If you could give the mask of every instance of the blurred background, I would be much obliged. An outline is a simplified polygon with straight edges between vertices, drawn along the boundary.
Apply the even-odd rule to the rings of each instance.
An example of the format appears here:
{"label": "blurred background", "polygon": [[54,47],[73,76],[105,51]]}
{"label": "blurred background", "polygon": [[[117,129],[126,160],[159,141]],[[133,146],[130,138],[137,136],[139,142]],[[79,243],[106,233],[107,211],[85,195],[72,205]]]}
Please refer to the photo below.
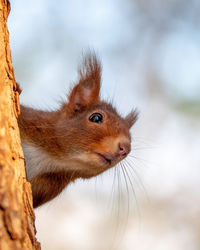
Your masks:
{"label": "blurred background", "polygon": [[200,103],[200,0],[98,0],[62,0],[58,1],[40,0],[31,1],[11,0],[11,11],[8,21],[13,62],[16,78],[22,87],[21,104],[43,109],[57,109],[60,100],[65,97],[72,83],[78,79],[76,70],[81,58],[82,53],[93,48],[102,59],[103,69],[102,97],[107,100],[112,100],[122,115],[126,115],[132,107],[137,107],[140,112],[139,120],[132,129],[132,151],[127,160],[125,173],[119,166],[96,178],[86,181],[77,181],[69,186],[58,198],[36,210],[36,218],[37,236],[44,250],[187,250],[200,250]]}

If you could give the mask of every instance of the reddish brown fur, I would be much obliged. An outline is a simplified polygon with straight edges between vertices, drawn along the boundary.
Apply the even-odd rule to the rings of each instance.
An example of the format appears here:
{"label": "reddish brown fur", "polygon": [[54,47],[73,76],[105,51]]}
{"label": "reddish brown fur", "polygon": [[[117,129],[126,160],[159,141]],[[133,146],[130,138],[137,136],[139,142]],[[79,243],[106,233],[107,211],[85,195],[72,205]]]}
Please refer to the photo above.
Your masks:
{"label": "reddish brown fur", "polygon": [[[53,158],[64,162],[68,160],[73,153],[82,152],[87,152],[91,158],[91,165],[89,161],[86,167],[77,171],[67,171],[51,172],[39,175],[30,180],[33,192],[34,208],[52,199],[60,193],[66,185],[78,178],[89,178],[97,175],[114,165],[124,157],[119,156],[116,148],[119,143],[125,143],[129,153],[130,149],[130,137],[129,130],[136,120],[137,114],[134,110],[124,119],[118,115],[115,109],[109,104],[100,100],[99,96],[101,76],[101,66],[95,55],[90,55],[84,59],[83,67],[79,71],[80,78],[78,84],[75,85],[68,98],[68,102],[63,104],[59,110],[51,112],[46,112],[21,106],[21,114],[19,118],[19,124],[21,135],[23,142],[28,142],[33,144],[40,148]],[[95,152],[107,155],[113,160],[113,164],[103,166],[98,163],[98,160],[92,158]],[[103,114],[103,124],[92,123],[88,118],[91,114],[97,112]],[[112,143],[108,140],[113,140],[114,144],[112,149]]]}

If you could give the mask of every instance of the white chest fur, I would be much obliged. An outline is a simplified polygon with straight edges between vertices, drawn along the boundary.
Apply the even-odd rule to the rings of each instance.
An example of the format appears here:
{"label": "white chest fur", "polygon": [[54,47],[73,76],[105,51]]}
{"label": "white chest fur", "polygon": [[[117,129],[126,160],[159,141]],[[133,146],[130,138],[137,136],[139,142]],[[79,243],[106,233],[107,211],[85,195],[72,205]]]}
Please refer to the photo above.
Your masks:
{"label": "white chest fur", "polygon": [[67,168],[67,164],[57,160],[52,157],[43,150],[33,144],[27,143],[22,142],[22,146],[25,158],[26,163],[26,167],[27,179],[30,180],[36,176],[40,174],[43,174],[49,172],[61,171]]}
{"label": "white chest fur", "polygon": [[61,171],[79,171],[83,166],[85,162],[87,166],[88,159],[87,155],[85,153],[81,154],[81,153],[73,155],[69,158],[70,157],[67,157],[67,161],[62,161],[55,158],[51,156],[46,152],[34,144],[25,142],[22,141],[22,146],[26,163],[26,168],[27,178],[29,181],[36,176],[39,175],[46,173],[53,173]]}

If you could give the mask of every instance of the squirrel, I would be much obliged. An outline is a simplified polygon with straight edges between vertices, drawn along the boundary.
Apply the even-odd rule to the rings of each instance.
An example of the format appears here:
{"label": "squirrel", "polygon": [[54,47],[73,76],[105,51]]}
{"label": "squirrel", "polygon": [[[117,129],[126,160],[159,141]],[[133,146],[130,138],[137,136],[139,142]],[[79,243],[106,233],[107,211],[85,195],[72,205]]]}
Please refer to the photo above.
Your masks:
{"label": "squirrel", "polygon": [[95,53],[90,53],[84,57],[81,67],[79,69],[79,81],[70,91],[67,102],[62,103],[59,109],[54,111],[46,111],[38,110],[20,105],[21,111],[18,120],[22,145],[25,161],[27,180],[31,183],[33,198],[33,207],[35,208],[55,198],[69,183],[74,181],[78,178],[87,179],[98,175],[114,166],[126,157],[131,149],[131,140],[130,129],[137,119],[138,114],[136,110],[132,110],[125,118],[122,118],[111,104],[100,99],[101,76],[101,63]]}

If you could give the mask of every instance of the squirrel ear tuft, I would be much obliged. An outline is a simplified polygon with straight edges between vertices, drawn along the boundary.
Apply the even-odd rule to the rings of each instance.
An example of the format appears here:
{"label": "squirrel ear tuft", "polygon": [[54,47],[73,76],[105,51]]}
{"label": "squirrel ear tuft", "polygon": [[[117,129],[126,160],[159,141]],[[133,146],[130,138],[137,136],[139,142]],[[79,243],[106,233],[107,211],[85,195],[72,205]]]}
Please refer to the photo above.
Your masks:
{"label": "squirrel ear tuft", "polygon": [[131,128],[137,120],[138,118],[139,112],[135,109],[136,110],[132,110],[125,118],[125,120],[129,128]]}
{"label": "squirrel ear tuft", "polygon": [[100,61],[99,61],[94,53],[92,55],[91,53],[84,57],[83,62],[80,68],[79,69],[79,81],[77,85],[75,85],[71,92],[69,96],[68,109],[72,112],[81,111],[85,109],[86,107],[96,103],[99,101],[99,96],[101,81],[101,66]]}

